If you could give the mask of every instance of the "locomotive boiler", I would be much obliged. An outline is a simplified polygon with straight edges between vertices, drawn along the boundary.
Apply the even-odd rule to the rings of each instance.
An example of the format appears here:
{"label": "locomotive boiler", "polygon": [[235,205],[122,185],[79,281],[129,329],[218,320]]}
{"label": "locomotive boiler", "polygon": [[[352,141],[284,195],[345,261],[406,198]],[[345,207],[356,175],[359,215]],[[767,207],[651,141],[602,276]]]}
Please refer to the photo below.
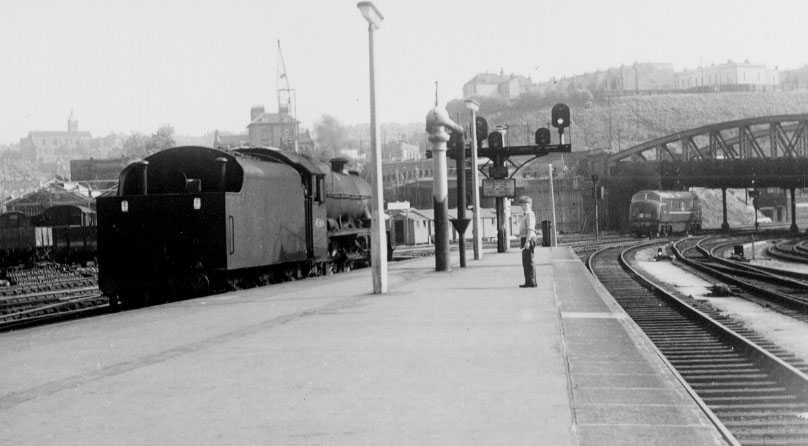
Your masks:
{"label": "locomotive boiler", "polygon": [[137,305],[171,298],[198,295],[248,284],[260,284],[348,269],[368,261],[370,186],[358,176],[343,172],[344,160],[335,160],[330,168],[307,157],[261,147],[243,148],[228,152],[202,147],[177,147],[159,152],[126,167],[121,173],[117,195],[97,199],[98,232],[99,285],[115,305]]}

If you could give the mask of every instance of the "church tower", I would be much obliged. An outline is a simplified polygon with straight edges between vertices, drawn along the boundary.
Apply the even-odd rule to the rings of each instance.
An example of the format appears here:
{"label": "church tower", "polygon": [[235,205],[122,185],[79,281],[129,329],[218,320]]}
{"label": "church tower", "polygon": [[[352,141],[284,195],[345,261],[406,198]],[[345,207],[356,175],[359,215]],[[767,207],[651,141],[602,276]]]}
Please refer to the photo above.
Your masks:
{"label": "church tower", "polygon": [[68,118],[67,125],[67,131],[70,133],[78,132],[78,120],[75,119],[74,116],[73,110],[71,108],[70,114]]}

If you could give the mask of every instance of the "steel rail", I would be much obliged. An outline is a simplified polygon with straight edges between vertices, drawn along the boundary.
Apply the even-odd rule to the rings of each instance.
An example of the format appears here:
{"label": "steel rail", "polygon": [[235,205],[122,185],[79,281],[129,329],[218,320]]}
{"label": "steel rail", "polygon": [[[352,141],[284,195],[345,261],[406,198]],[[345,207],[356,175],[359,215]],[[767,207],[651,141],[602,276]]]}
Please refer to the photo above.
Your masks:
{"label": "steel rail", "polygon": [[[666,290],[645,274],[632,266],[627,257],[638,249],[650,247],[655,243],[647,243],[617,251],[614,247],[602,250],[590,259],[589,267],[657,346],[659,353],[687,384],[686,388],[708,409],[707,413],[723,434],[731,431],[729,438],[744,444],[782,444],[775,442],[802,441],[808,437],[808,421],[795,416],[798,411],[808,411],[808,376],[798,369],[706,313]],[[612,256],[602,268],[595,264],[611,250]]]}

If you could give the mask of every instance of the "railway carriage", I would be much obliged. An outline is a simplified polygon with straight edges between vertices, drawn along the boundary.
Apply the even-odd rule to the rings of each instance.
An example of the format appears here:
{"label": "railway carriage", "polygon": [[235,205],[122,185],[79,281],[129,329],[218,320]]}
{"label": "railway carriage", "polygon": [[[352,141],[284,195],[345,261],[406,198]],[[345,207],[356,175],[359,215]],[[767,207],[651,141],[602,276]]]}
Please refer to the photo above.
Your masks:
{"label": "railway carriage", "polygon": [[177,147],[159,152],[124,169],[120,176],[118,195],[97,199],[99,226],[99,285],[115,305],[139,305],[169,298],[199,295],[214,290],[238,287],[241,282],[264,283],[312,275],[326,274],[338,269],[349,268],[369,259],[369,185],[359,177],[342,171],[344,161],[336,160],[330,168],[309,158],[264,147],[250,147],[227,152],[203,147]]}
{"label": "railway carriage", "polygon": [[699,231],[701,227],[701,209],[698,197],[695,193],[687,191],[674,191],[644,190],[636,193],[632,196],[629,211],[629,223],[631,232],[639,236],[644,235],[652,236],[676,233],[687,233]]}

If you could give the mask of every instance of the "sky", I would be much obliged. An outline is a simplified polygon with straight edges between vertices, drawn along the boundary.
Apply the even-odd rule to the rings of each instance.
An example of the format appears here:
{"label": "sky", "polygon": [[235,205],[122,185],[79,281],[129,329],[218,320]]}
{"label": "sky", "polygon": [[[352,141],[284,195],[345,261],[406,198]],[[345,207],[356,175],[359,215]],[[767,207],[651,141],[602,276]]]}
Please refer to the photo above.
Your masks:
{"label": "sky", "polygon": [[[268,111],[276,111],[277,40],[281,42],[291,87],[297,91],[297,115],[308,128],[325,113],[347,124],[369,122],[368,29],[353,0],[230,0],[226,1],[184,0],[28,0],[7,2],[0,11],[0,143],[15,142],[32,130],[65,130],[67,117],[72,109],[81,127],[96,136],[132,132],[153,133],[160,125],[171,124],[179,135],[199,135],[214,131],[245,132],[252,105],[265,105]],[[515,1],[478,2],[446,0],[375,0],[385,19],[375,34],[378,118],[382,122],[420,122],[434,103],[436,80],[440,104],[461,96],[462,85],[480,71],[522,74],[539,81],[637,62],[671,62],[677,70],[734,59],[793,69],[808,63],[808,26],[804,26],[808,1],[684,0],[663,2],[640,0]]]}

